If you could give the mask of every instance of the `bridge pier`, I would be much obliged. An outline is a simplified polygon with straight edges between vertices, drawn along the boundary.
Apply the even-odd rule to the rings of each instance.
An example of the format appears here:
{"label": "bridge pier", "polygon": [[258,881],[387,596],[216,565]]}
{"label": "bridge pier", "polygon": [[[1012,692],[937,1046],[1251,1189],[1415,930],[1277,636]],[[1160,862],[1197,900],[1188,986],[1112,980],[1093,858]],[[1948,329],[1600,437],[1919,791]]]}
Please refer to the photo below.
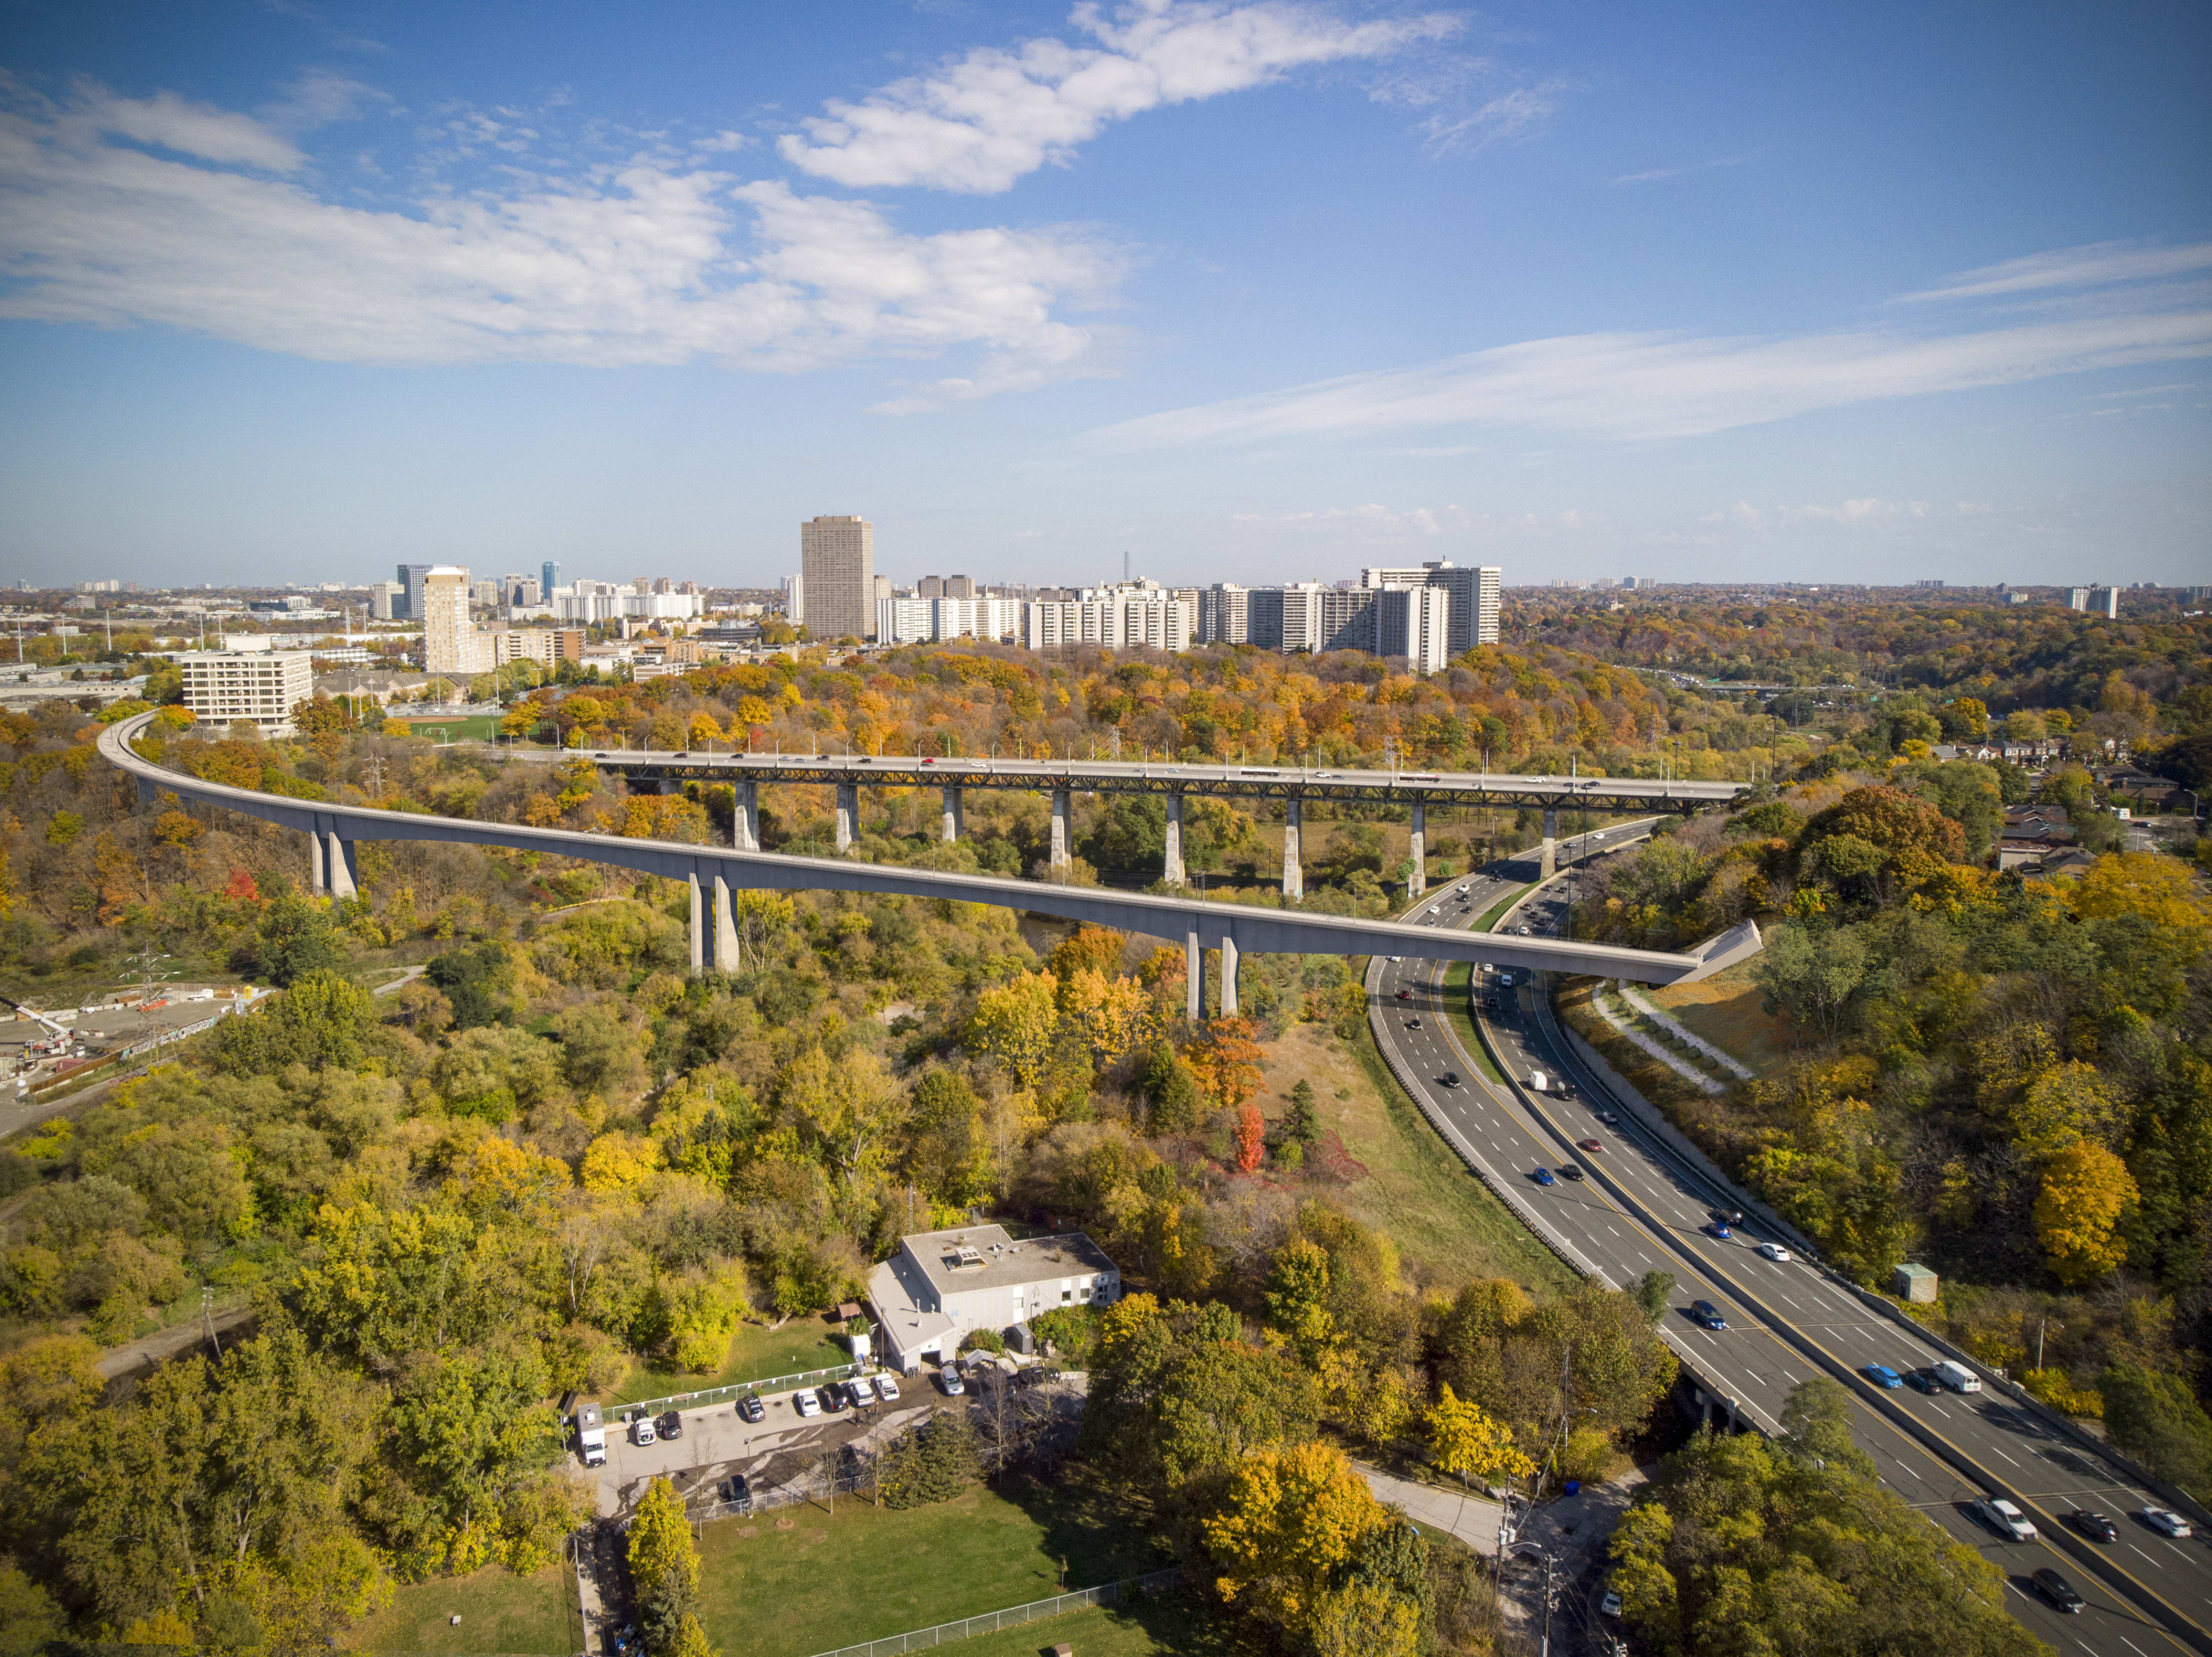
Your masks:
{"label": "bridge pier", "polygon": [[1179,887],[1185,884],[1182,837],[1182,831],[1183,796],[1179,791],[1165,796],[1166,815],[1164,831],[1164,884]]}
{"label": "bridge pier", "polygon": [[733,849],[752,852],[761,850],[758,816],[758,783],[752,781],[741,781],[736,784],[732,844]]}
{"label": "bridge pier", "polygon": [[836,849],[841,855],[849,850],[856,836],[858,822],[858,789],[855,783],[841,782],[836,785]]}
{"label": "bridge pier", "polygon": [[1068,871],[1072,867],[1070,850],[1070,818],[1072,807],[1072,790],[1064,788],[1052,789],[1049,857],[1051,869],[1056,875]]}
{"label": "bridge pier", "polygon": [[329,894],[339,902],[358,898],[358,876],[356,843],[332,832],[329,835],[325,861]]}
{"label": "bridge pier", "polygon": [[150,808],[157,803],[159,790],[152,781],[143,777],[137,777],[137,800],[141,808]]}
{"label": "bridge pier", "polygon": [[1286,900],[1296,901],[1303,899],[1302,845],[1303,800],[1293,797],[1285,801],[1282,876],[1282,895]]}
{"label": "bridge pier", "polygon": [[326,847],[322,832],[311,830],[309,833],[311,864],[311,891],[317,895],[328,894],[329,880],[326,870]]}
{"label": "bridge pier", "polygon": [[1200,1021],[1203,1009],[1202,998],[1204,968],[1204,953],[1198,931],[1194,929],[1186,933],[1187,1002],[1186,1014],[1188,1021],[1194,1025]]}
{"label": "bridge pier", "polygon": [[1425,890],[1425,804],[1415,803],[1411,809],[1409,895],[1415,899],[1420,898]]}
{"label": "bridge pier", "polygon": [[942,819],[941,838],[944,843],[951,844],[959,838],[963,827],[963,790],[957,787],[947,786],[942,789]]}
{"label": "bridge pier", "polygon": [[1220,942],[1220,972],[1219,1011],[1221,1018],[1236,1017],[1238,1013],[1237,986],[1238,953],[1234,937],[1224,932]]}
{"label": "bridge pier", "polygon": [[1558,809],[1556,806],[1547,806],[1542,812],[1543,832],[1540,859],[1540,878],[1548,880],[1557,873],[1556,850],[1558,826]]}

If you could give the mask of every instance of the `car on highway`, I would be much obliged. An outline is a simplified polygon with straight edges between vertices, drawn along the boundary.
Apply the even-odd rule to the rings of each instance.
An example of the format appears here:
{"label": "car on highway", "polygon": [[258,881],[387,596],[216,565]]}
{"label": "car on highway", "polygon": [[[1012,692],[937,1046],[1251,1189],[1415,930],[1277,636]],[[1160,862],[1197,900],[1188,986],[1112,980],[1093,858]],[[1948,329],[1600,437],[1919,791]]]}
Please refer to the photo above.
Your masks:
{"label": "car on highway", "polygon": [[1604,1149],[1601,1142],[1595,1138],[1588,1138],[1577,1142],[1579,1148],[1590,1153],[1600,1153]]}
{"label": "car on highway", "polygon": [[1757,1252],[1762,1257],[1771,1261],[1780,1263],[1789,1263],[1792,1258],[1790,1250],[1776,1242],[1768,1241],[1759,1244]]}
{"label": "car on highway", "polygon": [[2070,1514],[2070,1521],[2079,1532],[2094,1540],[2106,1544],[2117,1543],[2118,1529],[2112,1520],[2101,1512],[2082,1509]]}
{"label": "car on highway", "polygon": [[1532,929],[1529,926],[1523,924],[1516,929],[1516,935],[1525,936],[1532,935]]}
{"label": "car on highway", "polygon": [[1541,1186],[1549,1187],[1557,1185],[1557,1180],[1551,1169],[1540,1167],[1534,1170],[1532,1177],[1535,1183]]}
{"label": "car on highway", "polygon": [[1447,1070],[1440,1079],[1441,1083],[1444,1087],[1455,1088],[1461,1085],[1461,1078],[1456,1071]]}
{"label": "car on highway", "polygon": [[1878,1386],[1889,1391],[1901,1387],[1902,1380],[1898,1372],[1885,1365],[1876,1363],[1864,1366],[1864,1373]]}
{"label": "car on highway", "polygon": [[2040,1568],[2031,1573],[2031,1581],[2039,1594],[2055,1608],[2063,1612],[2079,1614],[2085,1602],[2080,1594],[2061,1574],[2051,1568]]}
{"label": "car on highway", "polygon": [[1412,990],[1408,988],[1401,988],[1397,990],[1395,998],[1401,1001],[1410,1001],[1413,997]]}
{"label": "car on highway", "polygon": [[1903,1378],[1905,1386],[1923,1393],[1933,1394],[1945,1390],[1942,1380],[1932,1366],[1923,1366],[1906,1372]]}
{"label": "car on highway", "polygon": [[1728,1221],[1715,1219],[1706,1228],[1712,1236],[1720,1240],[1729,1240],[1733,1234]]}
{"label": "car on highway", "polygon": [[2191,1525],[2181,1514],[2168,1509],[2147,1507],[2140,1512],[2144,1522],[2167,1537],[2176,1538],[2186,1538],[2193,1534]]}
{"label": "car on highway", "polygon": [[1556,1171],[1560,1178],[1571,1181],[1579,1182],[1584,1179],[1584,1173],[1577,1164],[1561,1165]]}
{"label": "car on highway", "polygon": [[964,1394],[966,1388],[957,1367],[948,1366],[939,1371],[939,1381],[946,1396],[960,1396]]}
{"label": "car on highway", "polygon": [[877,1376],[874,1383],[878,1392],[885,1403],[896,1403],[900,1400],[901,1393],[897,1380],[895,1377],[886,1374]]}
{"label": "car on highway", "polygon": [[2039,1533],[2035,1526],[2016,1506],[2007,1499],[1997,1496],[1984,1496],[1972,1505],[1971,1511],[1994,1531],[2008,1540],[2021,1542],[2037,1540]]}
{"label": "car on highway", "polygon": [[1691,1318],[1710,1330],[1725,1330],[1729,1327],[1723,1309],[1710,1301],[1701,1299],[1693,1301],[1689,1309]]}
{"label": "car on highway", "polygon": [[1405,1027],[1409,1030],[1417,1031],[1423,1029],[1424,1026],[1422,1019],[1416,1015],[1407,1020]]}
{"label": "car on highway", "polygon": [[793,1393],[793,1401],[798,1414],[804,1419],[809,1419],[822,1414],[822,1406],[817,1396],[811,1390],[802,1389]]}
{"label": "car on highway", "polygon": [[1616,1112],[1609,1109],[1598,1112],[1599,1118],[1606,1126],[1617,1126],[1619,1118]]}
{"label": "car on highway", "polygon": [[650,1446],[656,1442],[655,1423],[650,1416],[641,1415],[632,1422],[631,1439],[634,1446]]}
{"label": "car on highway", "polygon": [[659,1436],[665,1440],[678,1440],[683,1436],[683,1423],[680,1413],[672,1410],[663,1414],[657,1419],[655,1425]]}

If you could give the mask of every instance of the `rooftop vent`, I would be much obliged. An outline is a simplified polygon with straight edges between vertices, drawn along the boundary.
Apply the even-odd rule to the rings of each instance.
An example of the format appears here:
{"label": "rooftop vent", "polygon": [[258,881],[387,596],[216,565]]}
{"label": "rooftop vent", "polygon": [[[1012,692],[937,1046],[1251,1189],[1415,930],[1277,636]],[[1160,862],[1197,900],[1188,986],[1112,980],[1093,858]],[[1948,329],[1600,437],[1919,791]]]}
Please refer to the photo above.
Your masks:
{"label": "rooftop vent", "polygon": [[962,1243],[957,1249],[957,1264],[959,1267],[981,1266],[984,1263],[981,1254],[972,1244]]}

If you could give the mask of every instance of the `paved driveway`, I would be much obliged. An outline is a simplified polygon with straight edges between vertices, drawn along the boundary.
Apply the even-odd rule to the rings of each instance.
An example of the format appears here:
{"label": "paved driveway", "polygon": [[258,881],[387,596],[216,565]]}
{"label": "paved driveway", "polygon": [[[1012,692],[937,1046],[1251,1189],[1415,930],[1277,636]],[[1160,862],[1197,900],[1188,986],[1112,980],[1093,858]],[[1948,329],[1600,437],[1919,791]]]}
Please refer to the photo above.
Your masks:
{"label": "paved driveway", "polygon": [[1449,1533],[1485,1556],[1495,1553],[1502,1508],[1491,1500],[1395,1477],[1366,1464],[1355,1464],[1378,1500],[1400,1507],[1415,1523]]}

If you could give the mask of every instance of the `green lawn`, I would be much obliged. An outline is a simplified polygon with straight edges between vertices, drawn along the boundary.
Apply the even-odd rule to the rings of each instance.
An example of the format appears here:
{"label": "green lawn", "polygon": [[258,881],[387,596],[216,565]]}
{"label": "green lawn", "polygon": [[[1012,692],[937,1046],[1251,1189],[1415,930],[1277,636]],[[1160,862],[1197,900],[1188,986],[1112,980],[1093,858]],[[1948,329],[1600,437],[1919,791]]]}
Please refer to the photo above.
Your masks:
{"label": "green lawn", "polygon": [[[487,1567],[469,1576],[398,1587],[392,1606],[339,1636],[342,1648],[363,1652],[543,1654],[546,1657],[564,1657],[578,1649],[581,1636],[571,1569],[565,1560],[528,1577],[518,1577],[499,1567]],[[457,1612],[463,1619],[457,1628],[447,1620]]]}
{"label": "green lawn", "polygon": [[1472,929],[1480,932],[1488,932],[1493,929],[1499,920],[1507,911],[1533,888],[1533,884],[1516,888],[1487,910],[1475,923]]}
{"label": "green lawn", "polygon": [[1492,1082],[1503,1086],[1505,1080],[1474,1025],[1472,1003],[1474,963],[1458,962],[1449,965],[1445,977],[1444,1000],[1447,1014],[1458,1039],[1474,1063]]}
{"label": "green lawn", "polygon": [[[1063,1559],[1067,1587],[1084,1587],[1141,1574],[1170,1563],[1128,1523],[1127,1511],[1093,1496],[1086,1484],[1045,1487],[1022,1483],[1004,1496],[979,1487],[949,1502],[899,1512],[842,1498],[833,1516],[817,1505],[784,1508],[747,1520],[720,1520],[703,1527],[701,1620],[710,1640],[726,1657],[799,1657],[1045,1599],[1060,1591]],[[1137,1643],[1110,1649],[1146,1653],[1156,1647]]]}
{"label": "green lawn", "polygon": [[1207,1657],[1236,1650],[1236,1630],[1224,1621],[1207,1620],[1187,1596],[1174,1594],[1126,1608],[1093,1608],[1073,1611],[1016,1630],[973,1637],[957,1645],[960,1657],[1041,1657],[1061,1642],[1071,1645],[1078,1657],[1152,1657],[1172,1653],[1177,1657]]}
{"label": "green lawn", "polygon": [[410,734],[426,737],[438,742],[498,740],[501,715],[486,714],[469,716],[409,719],[403,716],[389,716],[386,723],[404,728]]}
{"label": "green lawn", "polygon": [[842,1325],[817,1316],[807,1316],[788,1321],[778,1327],[747,1324],[739,1327],[721,1368],[711,1374],[690,1374],[641,1368],[631,1370],[608,1402],[617,1405],[851,1363],[851,1353],[842,1341],[831,1338],[842,1331]]}

